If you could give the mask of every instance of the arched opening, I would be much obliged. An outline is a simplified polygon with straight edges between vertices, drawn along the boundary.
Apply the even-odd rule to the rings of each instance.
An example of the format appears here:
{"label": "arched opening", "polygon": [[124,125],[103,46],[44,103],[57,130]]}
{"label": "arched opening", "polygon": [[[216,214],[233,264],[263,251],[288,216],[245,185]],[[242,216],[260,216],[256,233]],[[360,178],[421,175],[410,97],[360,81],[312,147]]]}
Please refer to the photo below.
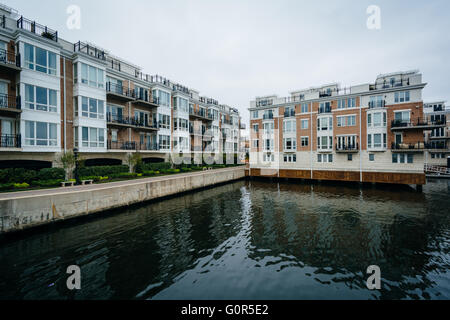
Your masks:
{"label": "arched opening", "polygon": [[17,168],[23,168],[31,170],[40,170],[46,168],[52,168],[52,162],[48,161],[25,160],[24,160],[2,160],[4,161],[0,161],[0,169]]}
{"label": "arched opening", "polygon": [[143,163],[161,163],[165,162],[163,158],[146,158],[142,159]]}
{"label": "arched opening", "polygon": [[101,159],[89,159],[85,160],[84,164],[86,167],[99,166],[107,166],[122,165],[122,161],[117,159],[99,158]]}

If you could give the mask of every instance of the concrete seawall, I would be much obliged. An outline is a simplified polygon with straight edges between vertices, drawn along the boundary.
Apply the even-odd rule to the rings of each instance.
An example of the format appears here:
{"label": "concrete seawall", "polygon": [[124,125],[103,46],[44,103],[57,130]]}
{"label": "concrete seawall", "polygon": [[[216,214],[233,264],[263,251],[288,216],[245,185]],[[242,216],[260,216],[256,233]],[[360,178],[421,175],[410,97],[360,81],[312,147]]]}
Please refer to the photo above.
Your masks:
{"label": "concrete seawall", "polygon": [[173,195],[240,179],[245,177],[245,167],[236,167],[224,169],[160,177],[90,186],[12,193],[0,195],[0,234],[22,230],[37,226],[112,209]]}

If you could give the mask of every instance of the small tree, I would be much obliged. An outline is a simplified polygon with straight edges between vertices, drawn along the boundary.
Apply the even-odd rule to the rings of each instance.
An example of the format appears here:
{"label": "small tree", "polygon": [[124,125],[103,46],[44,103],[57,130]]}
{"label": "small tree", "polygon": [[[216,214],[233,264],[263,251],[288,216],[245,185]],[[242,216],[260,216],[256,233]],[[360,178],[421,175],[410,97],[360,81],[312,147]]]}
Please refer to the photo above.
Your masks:
{"label": "small tree", "polygon": [[72,179],[73,175],[73,171],[75,167],[76,163],[75,154],[71,151],[67,152],[65,152],[61,154],[59,158],[57,159],[57,163],[58,163],[64,168],[65,172],[65,176],[66,180]]}
{"label": "small tree", "polygon": [[127,156],[127,163],[129,167],[130,171],[130,173],[134,173],[137,165],[143,164],[142,163],[142,158],[140,153],[138,152],[134,153],[129,153]]}

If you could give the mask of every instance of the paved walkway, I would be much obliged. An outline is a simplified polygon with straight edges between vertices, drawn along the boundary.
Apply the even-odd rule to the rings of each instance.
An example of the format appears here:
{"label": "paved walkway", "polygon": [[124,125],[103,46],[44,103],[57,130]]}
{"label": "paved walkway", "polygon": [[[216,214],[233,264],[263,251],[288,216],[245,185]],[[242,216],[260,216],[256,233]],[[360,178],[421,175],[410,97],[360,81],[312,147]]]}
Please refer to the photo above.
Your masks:
{"label": "paved walkway", "polygon": [[[61,188],[47,189],[36,190],[16,192],[8,193],[4,193],[0,194],[0,201],[5,200],[21,198],[38,196],[47,195],[53,195],[76,192],[90,190],[95,190],[106,189],[120,186],[140,184],[153,181],[161,181],[168,180],[190,176],[202,175],[206,174],[211,173],[211,171],[197,171],[195,172],[183,173],[164,176],[144,178],[139,179],[114,182],[99,184]],[[212,170],[212,172],[223,171],[230,171],[240,169],[244,170],[245,166],[239,166],[241,167],[236,167],[220,169],[216,169]]]}

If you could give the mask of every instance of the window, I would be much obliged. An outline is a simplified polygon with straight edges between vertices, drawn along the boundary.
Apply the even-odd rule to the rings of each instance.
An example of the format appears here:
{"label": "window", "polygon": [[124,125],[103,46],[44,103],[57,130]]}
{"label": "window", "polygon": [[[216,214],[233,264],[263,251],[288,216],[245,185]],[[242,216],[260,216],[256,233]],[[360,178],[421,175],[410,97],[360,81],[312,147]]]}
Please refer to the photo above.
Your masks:
{"label": "window", "polygon": [[101,148],[105,147],[105,129],[99,128],[86,127],[82,127],[82,147]]}
{"label": "window", "polygon": [[348,106],[346,107],[351,108],[355,108],[356,106],[356,98],[350,98],[347,100]]}
{"label": "window", "polygon": [[272,139],[265,139],[264,150],[269,151],[273,150],[274,142],[274,140]]}
{"label": "window", "polygon": [[283,130],[284,133],[295,133],[296,131],[296,121],[294,120],[287,120],[289,121],[284,121]]}
{"label": "window", "polygon": [[28,146],[57,146],[57,124],[52,123],[29,121],[25,121],[25,144]]}
{"label": "window", "polygon": [[412,164],[413,163],[414,155],[412,154],[408,154],[407,157],[407,162],[408,164]]}
{"label": "window", "polygon": [[397,111],[399,112],[395,112],[394,116],[395,118],[395,122],[400,123],[409,123],[410,121],[410,111]]}
{"label": "window", "polygon": [[338,109],[342,109],[346,108],[346,100],[344,99],[340,100],[338,100]]}
{"label": "window", "polygon": [[394,154],[396,153],[392,154],[392,163],[398,163],[398,154]]}
{"label": "window", "polygon": [[369,154],[369,161],[374,162],[375,160],[375,155],[373,154]]}
{"label": "window", "polygon": [[318,131],[323,131],[332,130],[333,120],[333,118],[332,117],[326,118],[318,118],[318,125],[317,127]]}
{"label": "window", "polygon": [[51,52],[35,46],[25,43],[24,45],[25,53],[25,66],[29,69],[44,73],[51,75],[57,75],[57,58],[55,53]]}
{"label": "window", "polygon": [[[121,107],[113,105],[107,105],[108,122],[109,121],[119,121],[123,119],[123,107]],[[84,115],[82,116],[87,117],[88,117],[87,108],[87,98],[82,98],[84,106],[82,108]]]}
{"label": "window", "polygon": [[309,127],[309,120],[307,119],[302,119],[301,122],[301,129],[304,130],[308,129]]}
{"label": "window", "polygon": [[183,112],[188,113],[189,111],[188,101],[185,99],[177,97],[175,97],[174,100],[174,110],[179,110]]}
{"label": "window", "polygon": [[253,119],[257,119],[259,116],[258,111],[253,111],[252,113],[252,117]]}
{"label": "window", "polygon": [[401,92],[396,92],[395,95],[395,103],[409,102],[410,100],[410,92],[408,91],[405,91]]}
{"label": "window", "polygon": [[111,141],[113,142],[117,142],[118,140],[118,130],[112,130],[111,133]]}
{"label": "window", "polygon": [[291,163],[296,162],[296,155],[294,154],[285,154],[284,157],[284,162],[287,163]]}
{"label": "window", "polygon": [[263,157],[263,161],[266,162],[273,162],[274,160],[274,155],[272,154],[264,154]]}
{"label": "window", "polygon": [[170,115],[158,114],[159,126],[160,128],[165,129],[170,129]]}
{"label": "window", "polygon": [[159,145],[160,149],[170,149],[170,136],[168,135],[159,135]]}
{"label": "window", "polygon": [[49,89],[25,84],[25,108],[32,110],[46,111],[51,112],[57,112],[57,91]]}
{"label": "window", "polygon": [[264,123],[263,125],[265,134],[273,134],[274,124],[272,123]]}
{"label": "window", "polygon": [[[103,88],[105,79],[104,78],[104,71],[95,67],[82,63],[78,63],[81,65],[81,83],[86,84],[92,87],[101,88]],[[111,81],[110,77],[108,80]],[[120,86],[121,88],[121,83]]]}
{"label": "window", "polygon": [[[82,100],[81,106],[82,108],[81,113],[82,117],[90,118],[95,119],[104,119],[105,110],[104,107],[104,101],[99,100],[85,97],[81,97],[81,102]],[[120,120],[122,117],[122,109],[120,108],[108,106],[109,112],[113,120]]]}
{"label": "window", "polygon": [[253,124],[253,129],[254,133],[258,133],[259,131],[259,125],[257,124]]}
{"label": "window", "polygon": [[333,137],[331,136],[320,136],[322,137],[318,137],[318,150],[325,150],[332,149]]}
{"label": "window", "polygon": [[307,147],[309,144],[309,137],[301,137],[301,146],[303,147]]}
{"label": "window", "polygon": [[296,149],[296,138],[286,138],[284,139],[283,140],[284,150],[289,151],[295,151]]}
{"label": "window", "polygon": [[255,148],[259,148],[259,140],[252,140],[252,147]]}
{"label": "window", "polygon": [[352,154],[348,154],[348,161],[352,161],[353,159],[353,155]]}
{"label": "window", "polygon": [[341,116],[337,117],[337,125],[338,127],[355,126],[356,124],[356,115],[353,115],[349,116]]}
{"label": "window", "polygon": [[321,163],[332,163],[333,161],[333,155],[331,154],[318,154],[318,162]]}
{"label": "window", "polygon": [[302,103],[301,108],[301,113],[308,113],[308,104],[306,103]]}

